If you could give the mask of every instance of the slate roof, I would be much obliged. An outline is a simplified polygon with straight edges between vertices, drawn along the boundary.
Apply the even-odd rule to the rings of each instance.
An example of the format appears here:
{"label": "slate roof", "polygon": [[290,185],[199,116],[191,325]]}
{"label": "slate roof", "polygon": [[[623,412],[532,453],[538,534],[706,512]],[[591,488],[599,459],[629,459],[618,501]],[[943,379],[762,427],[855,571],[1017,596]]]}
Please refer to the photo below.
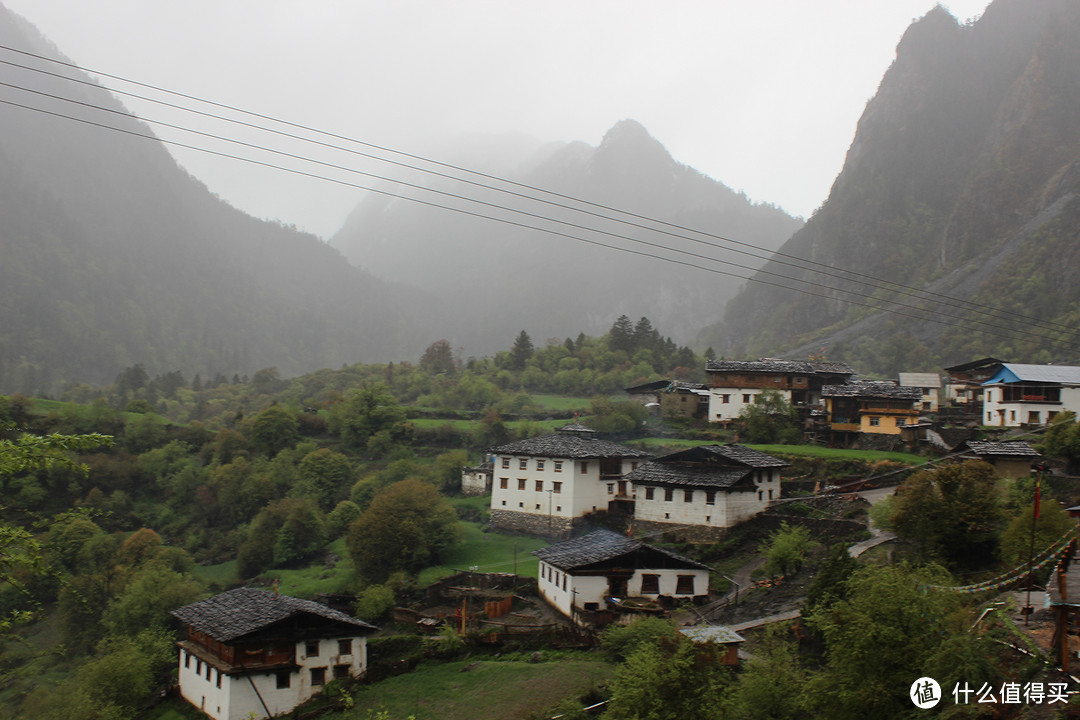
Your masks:
{"label": "slate roof", "polygon": [[362,632],[375,632],[377,627],[316,602],[280,595],[276,597],[270,592],[253,588],[244,587],[225,592],[207,599],[179,608],[171,612],[173,616],[196,629],[222,642],[228,642],[294,616],[306,614],[354,626]]}
{"label": "slate roof", "polygon": [[706,466],[674,464],[652,461],[645,464],[627,474],[624,478],[637,485],[667,485],[706,488],[729,488],[753,472],[748,468],[718,468]]}
{"label": "slate roof", "polygon": [[605,529],[599,529],[580,537],[532,551],[539,559],[562,570],[567,571],[599,563],[643,550],[659,553],[698,569],[709,569],[708,566],[662,549]]}
{"label": "slate roof", "polygon": [[[608,458],[631,457],[651,457],[648,452],[592,437],[582,437],[576,434],[578,430],[576,424],[561,427],[556,433],[527,439],[491,448],[489,452],[496,454],[533,456],[557,458]],[[580,426],[591,433],[596,433],[593,430]]]}
{"label": "slate roof", "polygon": [[862,382],[843,385],[827,385],[823,387],[821,393],[822,397],[890,398],[917,401],[922,400],[922,393],[920,387],[905,387],[886,382]]}
{"label": "slate roof", "polygon": [[754,469],[787,467],[790,463],[741,445],[730,444],[701,446],[670,454],[644,464],[626,475],[626,479],[636,484],[649,485],[668,485],[709,488],[728,488],[751,475]]}
{"label": "slate roof", "polygon": [[772,359],[762,359],[754,361],[740,361],[722,360],[706,361],[706,372],[740,372],[773,373],[832,374],[841,374],[852,375],[856,372],[845,363],[833,362],[796,361]]}
{"label": "slate roof", "polygon": [[1041,457],[1040,453],[1027,443],[1022,441],[1002,442],[976,441],[968,441],[966,444],[969,450],[978,455],[983,456],[1010,457],[1028,457],[1037,458]]}

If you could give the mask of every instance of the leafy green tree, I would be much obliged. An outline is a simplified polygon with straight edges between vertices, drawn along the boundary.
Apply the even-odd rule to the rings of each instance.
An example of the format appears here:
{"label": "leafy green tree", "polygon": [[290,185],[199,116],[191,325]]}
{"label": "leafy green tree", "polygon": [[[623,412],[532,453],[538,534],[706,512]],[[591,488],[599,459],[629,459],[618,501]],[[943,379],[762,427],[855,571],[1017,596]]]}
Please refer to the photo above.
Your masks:
{"label": "leafy green tree", "polygon": [[767,573],[787,575],[792,572],[797,572],[801,566],[806,554],[812,543],[808,529],[798,525],[790,527],[786,521],[781,523],[780,528],[772,533],[762,547],[761,551],[767,558],[765,569]]}
{"label": "leafy green tree", "polygon": [[1002,515],[996,475],[992,466],[980,461],[971,461],[916,473],[897,489],[891,524],[897,534],[912,546],[915,558],[920,561],[941,560],[954,567],[970,568],[984,565],[988,559],[997,556]]}
{"label": "leafy green tree", "polygon": [[802,433],[798,425],[797,414],[794,408],[778,390],[766,389],[755,396],[754,403],[744,408],[739,415],[740,437],[747,442],[765,444],[788,443],[798,443],[802,438]]}
{"label": "leafy green tree", "polygon": [[1061,457],[1067,460],[1071,471],[1080,466],[1080,424],[1073,412],[1062,412],[1052,421],[1047,429],[1044,440],[1044,449],[1047,454],[1054,457]]}
{"label": "leafy green tree", "polygon": [[1009,568],[1018,566],[1027,560],[1032,544],[1032,531],[1034,526],[1034,551],[1036,555],[1059,540],[1069,530],[1076,526],[1076,522],[1055,499],[1044,496],[1040,501],[1039,516],[1033,523],[1034,505],[1028,505],[1015,517],[1011,520],[1001,536],[1001,559]]}
{"label": "leafy green tree", "polygon": [[407,479],[392,485],[377,494],[366,511],[349,526],[347,541],[349,552],[360,575],[371,582],[381,582],[392,573],[399,570],[414,573],[426,567],[437,564],[441,559],[443,551],[457,540],[457,515],[453,508],[430,484],[417,479]]}
{"label": "leafy green tree", "polygon": [[362,511],[358,505],[350,500],[341,500],[328,515],[325,523],[327,538],[333,540],[341,536],[350,524],[359,517]]}
{"label": "leafy green tree", "polygon": [[611,660],[617,662],[624,661],[644,644],[657,644],[662,640],[674,641],[678,634],[676,626],[669,620],[656,617],[644,617],[634,621],[627,625],[613,625],[605,629],[601,637],[600,650]]}
{"label": "leafy green tree", "polygon": [[343,441],[354,447],[368,447],[369,439],[379,433],[384,433],[386,437],[392,441],[404,439],[408,433],[405,413],[385,385],[371,385],[352,390],[346,395],[345,399],[331,408],[329,426],[332,432],[339,434]]}
{"label": "leafy green tree", "polygon": [[801,663],[798,648],[790,636],[785,636],[781,625],[771,625],[766,631],[766,635],[754,650],[753,657],[744,664],[742,672],[730,695],[729,716],[743,720],[801,720],[808,716],[804,695],[808,673]]}
{"label": "leafy green tree", "polygon": [[299,495],[312,497],[323,510],[331,508],[337,498],[345,493],[346,489],[351,487],[354,481],[354,473],[349,459],[343,454],[334,452],[326,448],[320,448],[304,456],[297,466],[299,478],[296,491]]}
{"label": "leafy green tree", "polygon": [[254,445],[271,457],[275,455],[282,450],[293,446],[299,438],[298,423],[295,413],[280,405],[274,404],[254,417],[249,426],[247,434]]}
{"label": "leafy green tree", "polygon": [[442,339],[434,342],[426,349],[419,362],[420,367],[432,374],[453,374],[457,369],[459,364],[455,359],[451,345],[448,340]]}
{"label": "leafy green tree", "polygon": [[912,707],[905,691],[914,679],[926,674],[929,660],[937,653],[946,637],[966,631],[956,596],[946,593],[926,592],[919,584],[947,582],[945,573],[914,573],[905,567],[865,566],[855,571],[847,581],[846,598],[821,609],[808,618],[808,623],[825,637],[827,665],[810,679],[805,697],[809,707],[808,716],[858,720],[866,718],[906,717]]}
{"label": "leafy green tree", "polygon": [[642,644],[616,670],[615,676],[610,684],[612,699],[603,716],[604,720],[684,720],[688,718],[721,718],[725,715],[726,697],[732,683],[730,670],[719,664],[718,657],[711,656],[708,646],[700,647],[680,634],[673,640]]}
{"label": "leafy green tree", "polygon": [[128,581],[123,590],[108,605],[101,619],[111,635],[132,637],[149,628],[166,630],[170,619],[168,614],[171,610],[192,603],[204,596],[206,588],[191,575],[183,574],[157,563],[152,562],[134,574]]}
{"label": "leafy green tree", "polygon": [[807,595],[803,614],[811,614],[819,609],[830,605],[847,597],[847,581],[859,566],[858,561],[849,554],[847,543],[836,543],[830,547],[827,557],[807,589]]}
{"label": "leafy green tree", "polygon": [[591,401],[591,415],[587,421],[590,427],[600,432],[609,433],[621,433],[640,432],[648,416],[648,411],[639,403],[628,401],[612,401],[603,396],[594,396]]}
{"label": "leafy green tree", "polygon": [[354,611],[357,617],[368,622],[375,622],[387,614],[395,606],[395,592],[389,585],[379,584],[368,586],[358,595],[354,607]]}

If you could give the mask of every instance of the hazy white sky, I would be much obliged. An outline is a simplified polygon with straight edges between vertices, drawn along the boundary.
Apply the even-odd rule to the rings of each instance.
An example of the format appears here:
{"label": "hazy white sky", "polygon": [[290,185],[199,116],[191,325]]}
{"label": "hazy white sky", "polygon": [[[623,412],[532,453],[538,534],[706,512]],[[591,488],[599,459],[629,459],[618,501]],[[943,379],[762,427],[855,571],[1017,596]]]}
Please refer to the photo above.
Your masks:
{"label": "hazy white sky", "polygon": [[[622,118],[637,119],[680,160],[760,202],[771,202],[806,218],[825,199],[842,163],[864,105],[874,93],[907,26],[934,6],[934,0],[664,0],[127,0],[0,0],[32,23],[65,54],[83,67],[129,78],[407,151],[429,154],[436,141],[459,132],[524,133],[545,140],[599,142],[605,131]],[[188,152],[174,151],[180,163],[217,193],[250,214],[294,224],[328,238],[362,194],[357,190]],[[981,14],[989,0],[950,0],[942,3],[962,22]],[[124,99],[139,115],[158,116],[161,111]]]}

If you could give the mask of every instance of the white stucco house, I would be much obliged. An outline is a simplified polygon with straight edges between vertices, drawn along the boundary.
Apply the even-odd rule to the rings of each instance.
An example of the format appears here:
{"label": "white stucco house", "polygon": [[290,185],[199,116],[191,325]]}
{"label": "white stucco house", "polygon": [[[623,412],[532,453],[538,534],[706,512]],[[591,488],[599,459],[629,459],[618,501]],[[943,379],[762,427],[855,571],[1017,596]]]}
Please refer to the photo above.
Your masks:
{"label": "white stucco house", "polygon": [[940,406],[942,387],[942,383],[940,375],[936,373],[899,373],[899,387],[912,387],[920,389],[922,396],[919,409],[924,412],[937,412]]}
{"label": "white stucco house", "polygon": [[594,430],[573,422],[552,434],[527,439],[492,448],[492,478],[490,523],[493,527],[550,536],[565,536],[571,531],[575,520],[597,510],[607,510],[612,501],[631,499],[630,488],[624,476],[650,457],[649,453],[597,438]]}
{"label": "white stucco house", "polygon": [[359,676],[366,670],[366,637],[378,628],[321,604],[252,588],[239,588],[178,609],[170,613],[187,626],[187,636],[179,644],[179,687],[181,696],[214,720],[256,720],[284,714],[313,696],[330,679]]}
{"label": "white stucco house", "polygon": [[1071,411],[1080,415],[1080,367],[1072,366],[1037,365],[1010,363],[1001,363],[995,374],[983,383],[983,424],[993,426],[1016,427],[1023,425],[1047,425],[1062,411]]}
{"label": "white stucco house", "polygon": [[687,600],[708,594],[709,567],[695,561],[602,528],[577,538],[532,551],[539,559],[539,590],[542,597],[560,612],[580,623],[588,623],[588,614],[606,610],[618,613],[625,608],[628,600],[636,598],[656,600],[662,596],[678,600]]}
{"label": "white stucco house", "polygon": [[781,469],[790,465],[784,461],[741,445],[731,444],[701,446],[670,454],[643,464],[626,477],[632,483],[635,500],[634,521],[665,523],[682,526],[693,525],[715,528],[731,527],[761,512],[774,500],[779,499],[781,491]]}

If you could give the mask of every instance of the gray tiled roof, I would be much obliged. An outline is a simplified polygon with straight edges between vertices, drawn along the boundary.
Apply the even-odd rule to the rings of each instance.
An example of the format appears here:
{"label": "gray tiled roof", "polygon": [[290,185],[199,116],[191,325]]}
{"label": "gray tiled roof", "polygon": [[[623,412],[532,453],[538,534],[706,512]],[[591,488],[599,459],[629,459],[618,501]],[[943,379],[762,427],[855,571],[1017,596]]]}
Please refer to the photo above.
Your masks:
{"label": "gray tiled roof", "polygon": [[553,434],[535,437],[491,448],[489,452],[497,454],[534,456],[558,458],[607,458],[630,457],[651,457],[648,452],[592,437],[583,437],[567,432],[557,432]]}
{"label": "gray tiled roof", "polygon": [[626,475],[625,479],[637,485],[669,485],[704,488],[729,488],[754,471],[748,468],[711,468],[707,466],[688,466],[651,461]]}
{"label": "gray tiled roof", "polygon": [[577,538],[532,551],[540,560],[565,571],[606,561],[643,550],[659,553],[684,564],[689,567],[708,569],[705,565],[654,546],[649,545],[609,530],[599,529]]}
{"label": "gray tiled roof", "polygon": [[377,627],[315,602],[282,595],[276,597],[268,591],[244,587],[225,592],[210,598],[174,610],[171,614],[190,626],[222,642],[228,642],[296,615],[307,614],[354,626],[364,633],[377,631]]}
{"label": "gray tiled roof", "polygon": [[1025,442],[1020,441],[1004,442],[974,441],[969,441],[965,444],[974,453],[981,456],[1026,457],[1038,458],[1042,456],[1032,446]]}
{"label": "gray tiled roof", "polygon": [[700,446],[677,452],[646,463],[627,474],[626,478],[635,484],[648,485],[669,485],[708,488],[729,488],[751,475],[754,469],[787,467],[788,463],[766,454],[741,445],[731,445]]}
{"label": "gray tiled roof", "polygon": [[855,371],[845,363],[832,362],[795,361],[772,359],[762,359],[754,361],[738,361],[722,360],[706,361],[706,372],[740,372],[773,373],[832,374],[840,374],[853,375]]}
{"label": "gray tiled roof", "polygon": [[861,382],[842,385],[827,385],[823,387],[821,393],[822,397],[890,398],[917,401],[921,400],[922,396],[921,389],[917,387],[905,387],[886,382]]}

